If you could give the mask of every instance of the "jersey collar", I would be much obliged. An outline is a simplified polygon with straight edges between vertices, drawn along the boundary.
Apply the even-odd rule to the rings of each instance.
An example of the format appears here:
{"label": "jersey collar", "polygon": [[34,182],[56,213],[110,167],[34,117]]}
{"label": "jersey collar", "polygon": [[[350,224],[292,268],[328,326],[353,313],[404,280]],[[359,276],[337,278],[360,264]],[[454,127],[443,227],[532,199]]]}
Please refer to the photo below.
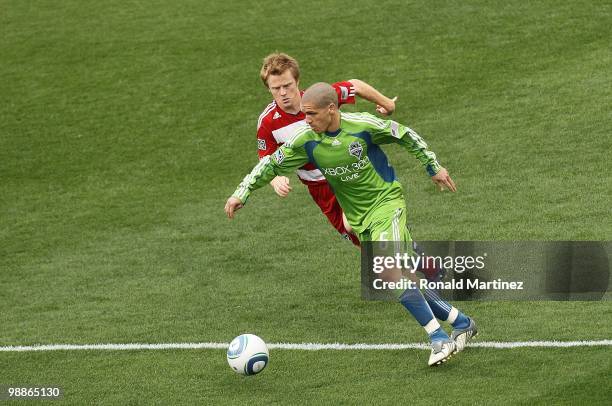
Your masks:
{"label": "jersey collar", "polygon": [[341,128],[338,128],[338,130],[332,132],[326,131],[325,134],[330,137],[335,137],[341,132]]}

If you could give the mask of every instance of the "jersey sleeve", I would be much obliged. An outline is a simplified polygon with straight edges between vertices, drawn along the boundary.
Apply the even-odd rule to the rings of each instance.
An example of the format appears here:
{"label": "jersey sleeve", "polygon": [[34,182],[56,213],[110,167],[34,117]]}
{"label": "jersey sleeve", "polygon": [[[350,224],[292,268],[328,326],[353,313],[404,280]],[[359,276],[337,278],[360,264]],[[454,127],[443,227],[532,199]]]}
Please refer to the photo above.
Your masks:
{"label": "jersey sleeve", "polygon": [[274,138],[272,133],[265,123],[262,122],[259,126],[257,132],[257,144],[259,160],[266,156],[270,155],[275,152],[278,148],[278,144]]}
{"label": "jersey sleeve", "polygon": [[410,128],[392,120],[383,120],[369,114],[363,113],[369,115],[368,120],[372,133],[372,142],[376,144],[386,144],[395,143],[401,146],[417,158],[425,168],[428,174],[432,176],[439,172],[441,166],[437,159],[436,154],[428,149],[428,146],[421,136]]}
{"label": "jersey sleeve", "polygon": [[248,175],[246,176],[232,195],[245,203],[250,195],[252,191],[256,190],[269,183],[274,177],[287,174],[302,166],[308,162],[309,158],[304,146],[294,146],[285,144],[281,146],[271,155],[264,156]]}
{"label": "jersey sleeve", "polygon": [[344,104],[355,104],[355,89],[352,83],[348,81],[344,81],[342,82],[337,82],[331,85],[338,95],[338,101],[340,106]]}

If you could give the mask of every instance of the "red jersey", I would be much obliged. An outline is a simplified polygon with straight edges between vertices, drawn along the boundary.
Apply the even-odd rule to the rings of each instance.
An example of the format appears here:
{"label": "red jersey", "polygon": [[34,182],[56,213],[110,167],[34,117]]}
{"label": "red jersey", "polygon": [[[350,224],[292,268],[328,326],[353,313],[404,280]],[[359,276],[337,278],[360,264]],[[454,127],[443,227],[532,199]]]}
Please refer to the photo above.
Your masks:
{"label": "red jersey", "polygon": [[[259,117],[257,132],[257,140],[259,157],[260,159],[275,152],[280,146],[293,137],[296,127],[302,126],[305,118],[304,113],[291,114],[284,111],[273,101],[266,108]],[[338,94],[338,99],[339,105],[355,103],[355,93],[354,86],[348,81],[333,83],[332,86]],[[323,175],[312,163],[308,163],[296,171],[296,173],[301,181],[306,184],[316,183],[325,181]]]}

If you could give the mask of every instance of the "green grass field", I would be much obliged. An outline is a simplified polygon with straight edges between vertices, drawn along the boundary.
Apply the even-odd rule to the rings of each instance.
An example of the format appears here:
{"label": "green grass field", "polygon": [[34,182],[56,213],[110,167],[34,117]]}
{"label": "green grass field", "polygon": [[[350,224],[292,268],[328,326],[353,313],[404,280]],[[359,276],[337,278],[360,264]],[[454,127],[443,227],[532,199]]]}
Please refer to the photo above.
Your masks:
{"label": "green grass field", "polygon": [[[418,240],[611,240],[610,213],[612,126],[611,70],[612,4],[598,1],[350,2],[170,2],[160,1],[0,1],[0,346],[42,344],[228,342],[239,333],[254,332],[269,342],[370,343],[425,342],[424,333],[397,303],[366,303],[360,299],[358,251],[338,237],[294,177],[291,196],[280,200],[269,187],[255,193],[233,222],[222,213],[225,200],[256,161],[256,118],[271,99],[258,78],[261,59],[271,51],[284,51],[301,61],[303,88],[316,82],[362,78],[390,96],[399,95],[395,119],[411,126],[425,138],[455,179],[459,193],[438,193],[416,161],[398,148],[386,148],[406,191],[412,235]],[[611,347],[506,350],[470,348],[442,368],[427,368],[427,351],[272,351],[270,367],[257,377],[243,378],[231,372],[221,350],[0,352],[0,385],[59,385],[65,389],[63,404],[232,404],[240,402],[288,404],[610,404]],[[478,320],[482,341],[599,340],[612,338],[611,302],[541,302],[464,302],[457,305]],[[374,110],[361,102],[347,110]]]}

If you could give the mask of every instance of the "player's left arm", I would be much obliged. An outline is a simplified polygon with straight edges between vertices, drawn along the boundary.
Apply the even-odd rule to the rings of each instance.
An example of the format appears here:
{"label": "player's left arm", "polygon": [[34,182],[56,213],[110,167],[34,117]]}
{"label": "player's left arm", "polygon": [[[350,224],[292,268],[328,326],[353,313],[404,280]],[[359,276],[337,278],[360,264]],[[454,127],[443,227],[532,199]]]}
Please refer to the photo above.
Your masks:
{"label": "player's left arm", "polygon": [[441,166],[435,153],[429,149],[427,144],[420,135],[410,128],[392,120],[384,120],[371,116],[372,134],[372,142],[379,144],[397,143],[417,158],[425,168],[434,183],[440,187],[440,191],[447,187],[451,192],[456,192],[456,185],[445,168]]}
{"label": "player's left arm", "polygon": [[382,115],[391,115],[395,109],[395,103],[397,96],[392,99],[385,96],[376,89],[365,82],[358,79],[353,79],[346,81],[333,83],[332,86],[337,93],[339,106],[346,104],[355,104],[355,98],[356,96],[376,104],[376,111]]}
{"label": "player's left arm", "polygon": [[349,82],[353,85],[356,95],[377,105],[376,111],[383,115],[391,115],[395,110],[395,102],[397,97],[392,98],[392,99],[384,95],[370,84],[358,79],[350,79]]}

